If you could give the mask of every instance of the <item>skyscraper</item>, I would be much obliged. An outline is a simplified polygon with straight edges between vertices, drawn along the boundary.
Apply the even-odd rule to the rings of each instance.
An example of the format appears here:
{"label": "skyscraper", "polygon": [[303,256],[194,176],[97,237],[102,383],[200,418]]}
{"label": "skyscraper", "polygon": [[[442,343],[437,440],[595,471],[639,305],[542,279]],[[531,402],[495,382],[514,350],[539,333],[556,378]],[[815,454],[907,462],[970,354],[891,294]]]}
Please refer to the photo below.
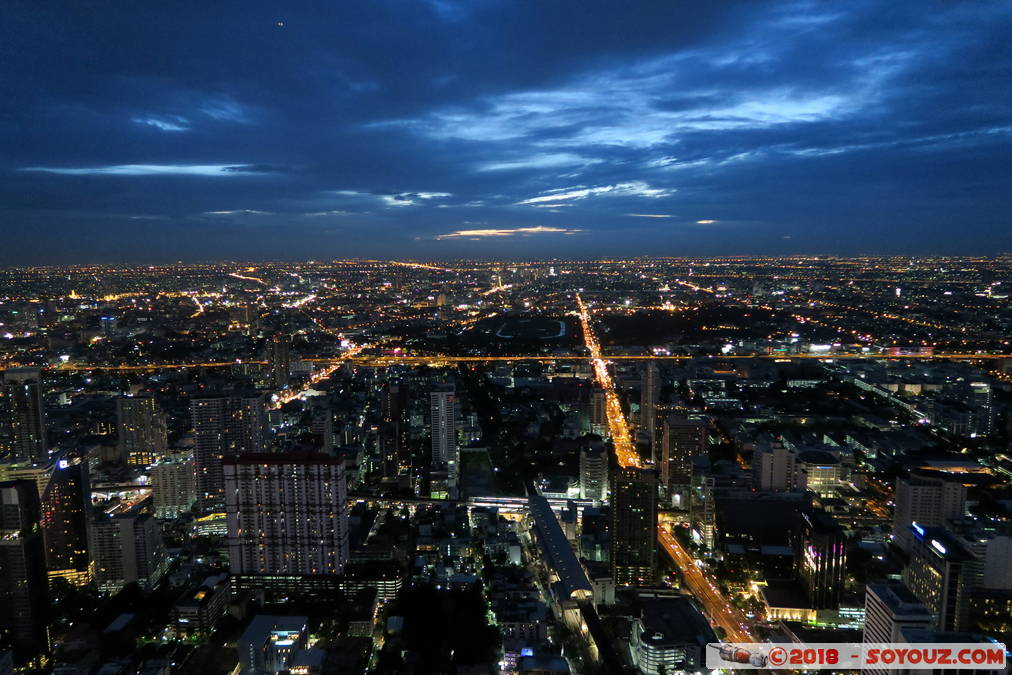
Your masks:
{"label": "skyscraper", "polygon": [[669,416],[664,421],[663,426],[662,449],[659,466],[661,485],[668,503],[677,508],[689,509],[689,492],[692,476],[692,457],[706,453],[706,426],[703,422],[691,421],[683,417]]}
{"label": "skyscraper", "polygon": [[592,433],[605,437],[609,435],[609,427],[607,415],[607,399],[604,390],[599,387],[594,387],[590,396],[590,424]]}
{"label": "skyscraper", "polygon": [[433,465],[444,465],[453,460],[456,450],[456,415],[455,411],[456,399],[454,385],[442,385],[435,388],[430,394],[430,422],[432,461]]}
{"label": "skyscraper", "polygon": [[[932,624],[932,616],[925,606],[900,582],[870,584],[866,585],[865,600],[865,620],[863,634],[863,643],[878,643],[905,642],[902,632],[905,628],[930,629]],[[888,672],[885,668],[874,669],[870,668],[861,670],[876,675]]]}
{"label": "skyscraper", "polygon": [[606,501],[608,494],[608,452],[602,447],[589,446],[580,450],[579,464],[580,468],[580,496],[584,499],[591,499],[597,501]]}
{"label": "skyscraper", "polygon": [[11,460],[19,462],[44,462],[48,456],[47,438],[41,384],[41,377],[39,368],[10,368],[3,372],[3,390]]}
{"label": "skyscraper", "polygon": [[452,384],[443,384],[435,387],[430,393],[430,423],[432,466],[437,471],[445,470],[447,475],[447,488],[451,496],[455,496],[459,465],[459,452],[456,435],[456,401],[455,390]]}
{"label": "skyscraper", "polygon": [[803,584],[812,608],[817,609],[838,609],[843,590],[847,555],[846,535],[840,526],[826,513],[820,509],[801,512],[796,542],[797,546],[796,556],[798,577]]}
{"label": "skyscraper", "polygon": [[658,368],[655,361],[650,360],[644,368],[642,380],[639,415],[640,423],[640,435],[646,439],[650,447],[652,463],[656,464],[657,458],[657,421],[656,406],[658,394]]}
{"label": "skyscraper", "polygon": [[196,500],[196,474],[192,455],[175,455],[164,457],[151,467],[150,473],[155,517],[165,519],[172,519],[190,510]]}
{"label": "skyscraper", "polygon": [[117,399],[118,445],[121,463],[144,466],[149,466],[165,454],[167,445],[167,433],[165,416],[154,397],[146,396],[122,397]]}
{"label": "skyscraper", "polygon": [[401,465],[410,465],[410,458],[405,456],[406,450],[406,437],[407,425],[405,419],[405,390],[401,385],[395,382],[389,382],[384,386],[381,408],[383,427],[381,434],[381,456],[382,472],[385,477],[392,477],[398,475]]}
{"label": "skyscraper", "polygon": [[33,656],[46,646],[46,618],[48,599],[43,538],[40,528],[40,501],[35,483],[29,480],[0,481],[0,644],[9,643],[14,646],[20,661]]}
{"label": "skyscraper", "polygon": [[614,473],[612,484],[610,531],[612,576],[616,584],[648,585],[653,584],[656,570],[656,529],[657,517],[656,500],[657,482],[656,473],[649,469],[621,468]]}
{"label": "skyscraper", "polygon": [[147,507],[142,503],[123,513],[119,513],[111,516],[103,513],[97,515],[90,532],[90,547],[94,568],[94,577],[98,590],[109,593],[116,593],[129,583],[137,583],[142,590],[149,591],[155,587],[167,571],[169,562],[158,523],[150,513],[146,512]]}
{"label": "skyscraper", "polygon": [[288,336],[279,332],[271,336],[268,347],[269,386],[277,390],[288,386],[290,375],[290,340]]}
{"label": "skyscraper", "polygon": [[925,471],[914,471],[909,476],[897,478],[893,524],[893,535],[895,544],[908,553],[910,549],[912,536],[911,524],[915,523],[922,527],[943,527],[948,520],[961,517],[965,513],[966,495],[966,488],[958,479],[944,474]]}
{"label": "skyscraper", "polygon": [[258,577],[283,576],[332,576],[340,574],[349,558],[347,502],[344,459],[318,454],[252,454],[226,459],[224,469],[229,554],[232,574]]}
{"label": "skyscraper", "polygon": [[715,546],[716,526],[716,505],[714,494],[716,481],[712,475],[703,474],[693,477],[693,484],[690,496],[690,512],[692,525],[699,536],[702,547],[707,551],[713,551]]}
{"label": "skyscraper", "polygon": [[265,403],[263,395],[200,397],[191,401],[190,408],[195,437],[194,459],[197,476],[197,493],[201,508],[205,513],[220,510],[224,502],[222,464],[223,458],[263,451],[266,445],[267,429]]}
{"label": "skyscraper", "polygon": [[910,543],[910,562],[903,572],[903,581],[916,597],[928,608],[934,619],[933,629],[944,631],[963,631],[969,628],[969,593],[979,580],[980,568],[979,561],[957,538],[943,528],[935,527],[923,527],[914,523]]}
{"label": "skyscraper", "polygon": [[46,566],[50,578],[61,577],[76,585],[86,585],[93,579],[88,549],[88,535],[91,525],[91,489],[87,462],[77,458],[59,458],[41,499],[42,508],[41,523],[46,551]]}
{"label": "skyscraper", "polygon": [[995,415],[993,401],[993,393],[991,384],[987,382],[974,382],[969,384],[969,403],[973,412],[971,434],[978,436],[990,436],[994,430],[994,419]]}

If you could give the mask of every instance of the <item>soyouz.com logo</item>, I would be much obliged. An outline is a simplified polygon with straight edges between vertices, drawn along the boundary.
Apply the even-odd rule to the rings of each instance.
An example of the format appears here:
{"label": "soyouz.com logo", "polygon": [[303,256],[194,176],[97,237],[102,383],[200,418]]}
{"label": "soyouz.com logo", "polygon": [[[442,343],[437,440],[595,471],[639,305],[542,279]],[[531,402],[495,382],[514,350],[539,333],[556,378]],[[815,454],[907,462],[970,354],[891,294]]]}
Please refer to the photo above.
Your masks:
{"label": "soyouz.com logo", "polygon": [[986,642],[982,643],[939,643],[935,644],[881,643],[709,643],[706,650],[706,667],[711,670],[724,669],[853,669],[872,668],[883,669],[930,668],[992,670],[1004,670],[1006,662],[1006,648],[1002,643]]}

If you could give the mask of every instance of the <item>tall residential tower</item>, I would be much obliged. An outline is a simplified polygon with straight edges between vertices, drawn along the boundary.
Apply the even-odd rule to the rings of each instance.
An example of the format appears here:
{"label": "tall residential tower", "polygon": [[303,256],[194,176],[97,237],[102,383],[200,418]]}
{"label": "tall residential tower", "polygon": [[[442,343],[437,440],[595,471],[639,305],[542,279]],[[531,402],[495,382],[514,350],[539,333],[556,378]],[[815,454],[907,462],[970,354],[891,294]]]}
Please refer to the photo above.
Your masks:
{"label": "tall residential tower", "polygon": [[612,575],[616,584],[649,585],[654,583],[657,561],[657,531],[657,480],[655,471],[647,469],[623,468],[616,471],[612,481],[611,516],[610,526]]}
{"label": "tall residential tower", "polygon": [[222,464],[223,459],[245,454],[262,452],[265,448],[268,428],[266,418],[265,398],[261,395],[229,395],[192,399],[190,407],[195,437],[194,460],[196,471],[197,496],[202,510],[206,513],[220,510],[224,502]]}
{"label": "tall residential tower", "polygon": [[40,372],[39,368],[10,368],[3,372],[3,399],[8,437],[10,444],[10,459],[17,462],[44,462],[48,456],[47,440]]}
{"label": "tall residential tower", "polygon": [[117,399],[118,443],[120,462],[133,465],[148,466],[154,463],[167,451],[167,433],[165,416],[154,397],[145,396],[123,397]]}

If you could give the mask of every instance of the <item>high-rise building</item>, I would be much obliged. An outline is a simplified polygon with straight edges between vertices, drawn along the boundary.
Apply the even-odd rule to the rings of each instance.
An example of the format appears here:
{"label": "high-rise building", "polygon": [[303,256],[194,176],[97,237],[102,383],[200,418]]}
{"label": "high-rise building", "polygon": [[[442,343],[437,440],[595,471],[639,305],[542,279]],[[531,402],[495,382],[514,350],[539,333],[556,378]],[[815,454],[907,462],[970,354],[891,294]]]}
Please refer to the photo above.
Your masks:
{"label": "high-rise building", "polygon": [[973,412],[971,435],[978,436],[990,436],[994,430],[994,422],[995,414],[993,402],[993,394],[991,384],[987,382],[974,382],[969,384],[969,403]]}
{"label": "high-rise building", "polygon": [[79,458],[59,458],[41,498],[41,525],[46,551],[46,566],[50,578],[61,577],[76,585],[86,585],[92,582],[92,574],[88,546],[92,510],[90,481],[87,462]]}
{"label": "high-rise building", "polygon": [[753,488],[758,491],[766,492],[789,491],[793,489],[795,466],[795,453],[778,443],[769,446],[756,448],[753,454],[752,465]]}
{"label": "high-rise building", "polygon": [[664,495],[672,506],[683,509],[689,509],[689,493],[692,477],[692,460],[695,456],[705,454],[707,434],[705,423],[675,416],[669,416],[663,421],[662,450],[659,464],[660,480]]}
{"label": "high-rise building", "polygon": [[291,365],[290,352],[290,338],[282,333],[276,333],[269,338],[268,349],[269,387],[276,389],[281,389],[287,386],[289,382]]}
{"label": "high-rise building", "polygon": [[45,567],[44,543],[40,527],[40,501],[35,483],[29,480],[0,481],[0,644],[11,644],[22,661],[34,656],[46,647],[46,617],[48,606],[48,594]]}
{"label": "high-rise building", "polygon": [[716,480],[712,475],[703,474],[698,476],[693,476],[693,484],[691,494],[691,522],[695,533],[698,533],[700,545],[707,551],[713,551],[715,546],[716,530],[716,504],[714,494]]}
{"label": "high-rise building", "polygon": [[[904,641],[902,632],[905,628],[928,629],[932,626],[932,616],[925,606],[900,582],[867,584],[865,598],[865,618],[863,636],[863,643],[892,643]],[[884,669],[869,669],[865,671],[877,675],[888,672]]]}
{"label": "high-rise building", "polygon": [[610,530],[611,552],[610,559],[613,579],[616,584],[647,585],[654,583],[656,568],[657,480],[655,471],[649,469],[621,468],[615,472],[612,483]]}
{"label": "high-rise building", "polygon": [[1012,529],[1008,524],[995,522],[990,519],[965,519],[949,522],[949,531],[975,559],[967,563],[964,577],[967,587],[969,612],[968,629],[992,636],[1008,644],[1012,641],[1012,566],[1008,563],[1012,557]]}
{"label": "high-rise building", "polygon": [[456,450],[456,403],[455,390],[452,385],[441,385],[430,392],[430,423],[432,458],[433,465],[444,465],[453,460]]}
{"label": "high-rise building", "polygon": [[388,382],[384,387],[381,403],[381,412],[383,420],[383,428],[381,434],[381,469],[384,477],[392,477],[398,475],[401,466],[410,466],[410,459],[407,455],[407,440],[406,436],[408,429],[405,418],[406,398],[405,391],[401,385],[395,382]]}
{"label": "high-rise building", "polygon": [[915,523],[922,527],[943,527],[948,520],[958,518],[964,515],[966,502],[966,488],[959,480],[949,475],[926,471],[914,471],[909,476],[897,478],[894,500],[895,504],[893,526],[894,543],[905,552],[909,552],[912,541],[911,525]]}
{"label": "high-rise building", "polygon": [[329,408],[313,411],[310,423],[310,431],[314,438],[315,445],[323,454],[329,454],[334,451],[335,443],[334,425],[332,412]]}
{"label": "high-rise building", "polygon": [[996,528],[987,526],[983,520],[969,520],[950,523],[950,532],[959,539],[960,544],[977,558],[979,567],[975,585],[985,589],[1012,591],[1012,567],[1009,563],[1012,558],[1012,529],[1007,525]]}
{"label": "high-rise building", "polygon": [[970,592],[978,582],[980,569],[977,558],[954,536],[943,528],[933,527],[923,527],[916,523],[911,526],[910,563],[903,571],[903,581],[916,597],[928,608],[934,619],[933,629],[944,631],[965,631],[969,625]]}
{"label": "high-rise building", "polygon": [[333,576],[341,573],[349,558],[347,496],[344,459],[318,454],[252,454],[226,459],[224,469],[229,554],[232,574],[256,577],[287,576]]}
{"label": "high-rise building", "polygon": [[222,464],[224,458],[263,451],[266,445],[267,429],[265,401],[262,395],[235,395],[198,398],[191,401],[190,408],[195,437],[194,460],[197,476],[197,493],[202,511],[206,513],[220,510],[224,502]]}
{"label": "high-rise building", "polygon": [[639,414],[640,426],[640,435],[645,438],[650,446],[652,462],[656,465],[657,459],[657,419],[656,408],[659,385],[658,367],[655,361],[649,360],[643,371]]}
{"label": "high-rise building", "polygon": [[430,426],[432,461],[433,468],[439,471],[446,470],[447,480],[447,488],[451,497],[456,495],[459,461],[459,450],[457,446],[456,425],[456,397],[453,385],[445,384],[436,386],[430,393]]}
{"label": "high-rise building", "polygon": [[609,460],[607,451],[601,446],[589,446],[580,450],[579,464],[580,472],[580,495],[582,499],[591,499],[597,501],[606,501],[608,497],[608,478]]}
{"label": "high-rise building", "polygon": [[607,414],[607,399],[605,391],[599,387],[594,387],[590,396],[590,422],[591,432],[604,437],[608,437],[610,429]]}
{"label": "high-rise building", "polygon": [[192,454],[177,454],[164,457],[151,467],[150,476],[155,517],[163,519],[173,519],[190,510],[197,498],[196,485],[196,474]]}
{"label": "high-rise building", "polygon": [[826,512],[819,510],[810,510],[801,513],[796,541],[798,549],[796,555],[798,576],[804,587],[812,609],[838,609],[843,592],[847,554],[847,545],[845,532]]}
{"label": "high-rise building", "polygon": [[122,397],[117,399],[118,445],[120,462],[133,465],[148,466],[154,463],[167,451],[167,432],[165,416],[154,397],[139,397]]}
{"label": "high-rise building", "polygon": [[8,437],[10,445],[10,460],[18,462],[45,462],[48,457],[48,449],[40,370],[36,368],[10,368],[3,372],[3,399]]}
{"label": "high-rise building", "polygon": [[99,590],[108,593],[116,593],[129,583],[137,583],[142,590],[149,591],[155,587],[167,571],[169,562],[158,523],[147,510],[148,506],[142,503],[123,513],[112,515],[100,513],[92,525],[90,547],[94,568],[94,580]]}

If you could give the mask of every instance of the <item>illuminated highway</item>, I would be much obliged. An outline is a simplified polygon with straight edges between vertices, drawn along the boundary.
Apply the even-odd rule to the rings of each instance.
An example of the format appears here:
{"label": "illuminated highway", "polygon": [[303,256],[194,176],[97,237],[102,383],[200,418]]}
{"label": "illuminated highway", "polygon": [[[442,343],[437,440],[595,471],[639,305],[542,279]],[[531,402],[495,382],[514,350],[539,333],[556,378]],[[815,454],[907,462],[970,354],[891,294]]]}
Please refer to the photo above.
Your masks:
{"label": "illuminated highway", "polygon": [[[976,360],[1012,358],[1012,354],[866,354],[745,354],[723,355],[619,355],[597,356],[597,360],[618,361],[663,360],[676,361],[711,358],[715,360],[769,359],[784,361],[799,359],[828,361],[841,360],[875,360],[894,359],[917,360]],[[412,365],[448,365],[456,363],[508,362],[528,361],[548,363],[558,361],[586,361],[586,356],[570,355],[462,356],[446,355],[361,355],[353,359],[357,364],[373,366]],[[323,363],[333,358],[305,356],[305,360]]]}
{"label": "illuminated highway", "polygon": [[[381,355],[356,353],[352,356],[303,356],[303,360],[322,365],[340,364],[348,360],[365,367],[414,366],[448,366],[459,363],[511,362],[529,361],[547,363],[561,361],[587,361],[587,356],[571,355],[461,356],[445,355]],[[596,359],[612,361],[661,360],[676,361],[711,358],[722,360],[760,359],[786,361],[797,359],[828,361],[845,360],[973,360],[1012,359],[1012,354],[884,354],[763,354],[747,355],[743,354],[714,356],[708,355],[610,355]],[[198,368],[218,368],[236,365],[241,361],[218,361],[213,362],[131,364],[117,364],[59,363],[47,368],[56,371],[144,371]],[[30,366],[34,364],[11,362],[4,367]],[[260,360],[245,360],[241,363],[266,364]]]}
{"label": "illuminated highway", "polygon": [[699,292],[703,292],[713,294],[716,292],[712,289],[698,286],[689,282],[684,281],[676,279],[675,283],[688,288],[695,291]]}
{"label": "illuminated highway", "polygon": [[280,407],[285,404],[301,396],[318,382],[329,377],[340,368],[342,364],[350,359],[368,346],[364,344],[362,345],[354,345],[348,349],[342,357],[334,360],[325,368],[311,375],[308,381],[303,386],[298,389],[282,391],[278,396],[276,407]]}
{"label": "illuminated highway", "polygon": [[641,467],[642,463],[631,437],[627,421],[622,410],[621,405],[605,361],[602,357],[600,346],[592,330],[589,311],[578,294],[576,298],[579,309],[585,342],[591,356],[596,380],[603,390],[606,398],[606,412],[611,436],[618,463],[623,467]]}
{"label": "illuminated highway", "polygon": [[[268,285],[263,279],[255,277],[247,276],[242,275],[238,273],[229,273],[227,276],[242,280],[250,281],[255,282],[264,286]],[[255,271],[255,268],[249,268],[245,271]]]}
{"label": "illuminated highway", "polygon": [[698,568],[690,555],[684,550],[675,537],[666,530],[664,525],[658,525],[658,541],[680,570],[688,588],[699,601],[712,622],[721,627],[725,632],[725,642],[756,642],[749,628],[747,620],[741,611],[729,604],[713,582]]}
{"label": "illuminated highway", "polygon": [[[721,627],[725,632],[725,640],[733,642],[751,642],[755,641],[748,627],[747,620],[741,612],[729,604],[717,588],[699,569],[690,555],[683,549],[674,536],[667,532],[664,525],[658,525],[658,541],[681,571],[689,589],[699,601],[712,622]],[[592,330],[589,311],[578,294],[577,299],[586,345],[591,354],[596,378],[606,395],[607,415],[618,463],[623,467],[641,467],[642,463],[629,434],[629,429],[605,361],[602,357],[599,344]]]}

